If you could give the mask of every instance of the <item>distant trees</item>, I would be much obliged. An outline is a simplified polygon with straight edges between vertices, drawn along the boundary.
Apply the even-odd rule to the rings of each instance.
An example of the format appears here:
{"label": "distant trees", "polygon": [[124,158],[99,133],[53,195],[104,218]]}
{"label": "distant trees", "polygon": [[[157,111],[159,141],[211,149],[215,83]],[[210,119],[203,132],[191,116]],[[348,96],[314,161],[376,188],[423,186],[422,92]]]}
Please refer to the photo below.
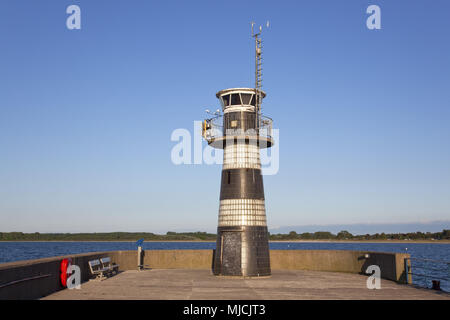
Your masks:
{"label": "distant trees", "polygon": [[314,235],[311,233],[305,232],[307,233],[303,233],[300,235],[300,239],[309,240],[309,239],[313,239]]}
{"label": "distant trees", "polygon": [[41,233],[30,233],[12,232],[6,233],[0,233],[0,241],[135,241],[144,238],[144,240],[158,240],[162,241],[179,240],[193,241],[200,240],[215,240],[217,235],[204,232],[193,232],[185,233],[167,232],[166,235],[160,235],[152,233],[138,232],[137,233],[125,232],[97,233]]}
{"label": "distant trees", "polygon": [[336,238],[341,240],[352,239],[353,237],[353,235],[349,232],[345,230],[344,231],[340,231],[337,235]]}
{"label": "distant trees", "polygon": [[[180,233],[169,231],[164,235],[142,232],[131,233],[127,232],[95,233],[44,233],[0,232],[0,241],[135,241],[139,239],[165,241],[177,240],[194,241],[216,241],[216,234],[201,232],[188,232]],[[382,233],[359,235],[353,235],[349,232],[345,230],[338,232],[337,235],[327,231],[320,231],[312,233],[307,232],[299,234],[295,231],[291,231],[287,234],[269,234],[269,240],[372,240],[450,240],[450,229],[445,229],[441,232],[432,233],[428,232],[424,233],[419,231],[412,233],[404,233],[388,234]]]}
{"label": "distant trees", "polygon": [[294,231],[293,231],[289,232],[289,233],[287,238],[290,239],[296,239],[298,238],[298,234]]}
{"label": "distant trees", "polygon": [[271,234],[270,236],[270,240],[302,240],[323,239],[333,239],[337,237],[333,234],[329,232],[325,231],[320,231],[313,233],[306,233],[298,234],[294,231],[291,231],[287,234]]}
{"label": "distant trees", "polygon": [[313,239],[323,240],[334,239],[336,238],[336,235],[332,234],[331,232],[323,231],[318,231],[313,234]]}
{"label": "distant trees", "polygon": [[330,232],[324,231],[320,231],[312,233],[304,233],[298,234],[294,231],[292,231],[287,234],[270,234],[270,240],[331,240],[335,239],[340,240],[433,240],[450,240],[450,230],[445,229],[441,232],[432,233],[428,232],[424,233],[419,231],[412,233],[403,233],[389,234],[381,233],[358,235],[354,235],[345,230],[338,232],[336,236]]}

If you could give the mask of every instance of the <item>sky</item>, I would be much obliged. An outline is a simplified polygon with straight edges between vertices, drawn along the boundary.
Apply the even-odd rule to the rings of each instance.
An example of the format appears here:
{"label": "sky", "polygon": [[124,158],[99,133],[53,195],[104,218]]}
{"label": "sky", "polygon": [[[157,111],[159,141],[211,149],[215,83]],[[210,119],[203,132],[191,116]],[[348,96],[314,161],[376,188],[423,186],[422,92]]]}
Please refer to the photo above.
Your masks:
{"label": "sky", "polygon": [[[284,226],[319,225],[423,223],[442,221],[450,227],[450,18],[450,2],[445,0],[427,1],[359,1],[211,1],[1,0],[0,9],[0,231],[45,232],[83,232],[138,231],[162,233],[169,231],[215,231],[218,217],[221,165],[175,165],[171,160],[171,150],[177,143],[170,140],[173,131],[182,127],[194,134],[194,122],[206,118],[205,109],[220,108],[214,93],[225,88],[254,86],[254,45],[249,22],[271,26],[263,29],[263,88],[267,93],[262,112],[274,119],[274,127],[280,130],[278,174],[264,176],[268,229]],[[381,30],[369,30],[366,25],[368,5],[377,4],[381,10]],[[75,4],[81,8],[81,30],[68,30],[66,7]]]}

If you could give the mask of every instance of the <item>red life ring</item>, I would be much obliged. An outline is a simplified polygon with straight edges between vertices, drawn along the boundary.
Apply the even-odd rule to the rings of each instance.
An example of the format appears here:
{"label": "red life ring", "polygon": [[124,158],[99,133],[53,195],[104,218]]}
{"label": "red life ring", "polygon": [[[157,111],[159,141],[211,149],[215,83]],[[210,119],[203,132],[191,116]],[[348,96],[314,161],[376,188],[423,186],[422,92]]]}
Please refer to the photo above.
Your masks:
{"label": "red life ring", "polygon": [[60,268],[60,277],[61,283],[63,287],[67,287],[68,270],[71,265],[72,261],[72,259],[70,258],[66,258],[61,261]]}

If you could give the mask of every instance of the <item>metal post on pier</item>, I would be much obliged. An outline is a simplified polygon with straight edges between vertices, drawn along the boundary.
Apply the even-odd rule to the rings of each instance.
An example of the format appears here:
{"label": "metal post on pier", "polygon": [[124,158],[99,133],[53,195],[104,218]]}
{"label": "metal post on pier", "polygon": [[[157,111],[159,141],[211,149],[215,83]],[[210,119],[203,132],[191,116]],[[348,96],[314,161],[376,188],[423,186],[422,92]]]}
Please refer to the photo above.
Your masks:
{"label": "metal post on pier", "polygon": [[144,251],[142,246],[143,246],[144,239],[141,239],[136,242],[136,243],[138,247],[137,252],[137,266],[139,271],[141,271],[142,270],[144,265],[143,262]]}
{"label": "metal post on pier", "polygon": [[410,281],[411,275],[410,273],[409,258],[405,258],[404,261],[405,278],[406,285],[407,284],[411,284],[412,281]]}

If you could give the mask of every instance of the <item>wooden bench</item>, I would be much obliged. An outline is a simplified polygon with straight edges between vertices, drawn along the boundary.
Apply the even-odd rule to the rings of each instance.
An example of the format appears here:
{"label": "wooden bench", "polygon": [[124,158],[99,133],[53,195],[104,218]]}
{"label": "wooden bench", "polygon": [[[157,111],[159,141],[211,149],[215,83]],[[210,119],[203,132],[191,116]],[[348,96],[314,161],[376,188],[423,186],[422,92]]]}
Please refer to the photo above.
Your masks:
{"label": "wooden bench", "polygon": [[108,270],[107,273],[113,273],[117,274],[119,267],[119,265],[111,263],[111,258],[109,257],[104,257],[106,258],[101,258],[100,260],[102,267],[104,270]]}
{"label": "wooden bench", "polygon": [[106,273],[108,271],[104,269],[101,264],[100,260],[96,259],[97,260],[92,260],[88,262],[91,273],[97,279],[102,280],[106,277]]}
{"label": "wooden bench", "polygon": [[96,279],[103,280],[109,275],[113,273],[117,273],[118,271],[119,265],[113,264],[111,263],[111,259],[108,257],[104,258],[98,259],[92,260],[88,262],[91,273]]}

